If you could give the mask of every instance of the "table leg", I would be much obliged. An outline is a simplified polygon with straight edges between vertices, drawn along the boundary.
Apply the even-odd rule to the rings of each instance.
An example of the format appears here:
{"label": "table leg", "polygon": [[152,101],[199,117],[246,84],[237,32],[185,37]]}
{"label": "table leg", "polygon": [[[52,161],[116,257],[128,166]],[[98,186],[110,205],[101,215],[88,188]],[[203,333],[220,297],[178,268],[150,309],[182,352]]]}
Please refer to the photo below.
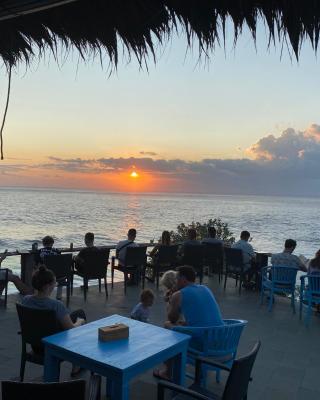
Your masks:
{"label": "table leg", "polygon": [[44,382],[59,382],[60,372],[60,360],[54,356],[50,349],[45,348],[45,353],[44,374]]}
{"label": "table leg", "polygon": [[174,384],[175,383],[184,386],[185,382],[185,374],[186,362],[187,358],[186,355],[186,351],[183,351],[175,356],[172,360],[173,361],[172,370],[173,375],[172,375]]}
{"label": "table leg", "polygon": [[113,381],[112,384],[112,390],[111,399],[114,400],[129,400],[129,382],[124,382],[124,380],[119,380],[121,381]]}

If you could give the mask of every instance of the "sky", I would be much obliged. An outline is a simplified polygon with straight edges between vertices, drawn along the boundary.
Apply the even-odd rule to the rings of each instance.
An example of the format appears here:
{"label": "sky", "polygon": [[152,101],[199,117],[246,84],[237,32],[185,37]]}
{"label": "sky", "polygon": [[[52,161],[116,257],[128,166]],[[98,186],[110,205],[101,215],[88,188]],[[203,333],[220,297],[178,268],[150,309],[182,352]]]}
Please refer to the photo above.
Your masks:
{"label": "sky", "polygon": [[[150,58],[147,68],[141,69],[136,61],[123,57],[116,71],[110,72],[106,58],[103,68],[98,59],[82,63],[76,53],[62,55],[58,65],[48,51],[44,59],[33,63],[29,69],[22,65],[13,73],[10,103],[4,132],[5,158],[0,164],[0,186],[52,187],[120,191],[213,193],[220,194],[296,195],[320,196],[320,127],[319,102],[320,64],[309,43],[303,43],[299,63],[285,46],[268,47],[268,40],[264,27],[260,23],[256,47],[249,33],[245,31],[234,48],[232,30],[228,28],[225,48],[217,47],[208,60],[204,57],[199,60],[197,46],[188,51],[185,36],[175,36],[164,46],[158,48],[156,65]],[[7,82],[5,71],[3,67],[0,71],[0,111],[4,110]],[[131,171],[137,171],[138,177],[130,177]]]}

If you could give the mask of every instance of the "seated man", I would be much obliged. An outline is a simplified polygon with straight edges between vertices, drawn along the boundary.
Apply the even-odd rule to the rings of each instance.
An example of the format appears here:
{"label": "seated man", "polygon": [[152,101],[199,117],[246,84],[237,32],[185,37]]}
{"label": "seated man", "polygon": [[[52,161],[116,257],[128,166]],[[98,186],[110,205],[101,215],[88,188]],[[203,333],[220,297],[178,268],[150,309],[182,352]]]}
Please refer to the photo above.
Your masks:
{"label": "seated man", "polygon": [[[179,319],[183,315],[184,325],[198,327],[205,327],[220,326],[224,324],[219,307],[212,292],[207,286],[195,284],[196,274],[194,269],[189,266],[183,266],[178,268],[176,285],[177,289],[169,298],[167,309],[168,320],[165,324],[165,328],[170,328],[179,324]],[[155,370],[154,375],[159,378],[168,379],[169,377],[169,361],[163,370]]]}
{"label": "seated man", "polygon": [[216,238],[216,230],[213,226],[209,226],[211,227],[208,227],[208,237],[203,239],[201,243],[204,244],[219,244],[223,245],[223,241],[220,239]]}
{"label": "seated man", "polygon": [[197,234],[196,229],[192,228],[189,228],[187,232],[187,238],[180,247],[178,253],[179,257],[183,258],[184,254],[185,250],[184,252],[185,247],[190,246],[196,246],[201,245],[200,241],[197,240]]}
{"label": "seated man", "polygon": [[[8,281],[14,283],[14,284],[18,290],[22,295],[32,294],[33,290],[26,285],[20,278],[19,276],[14,274],[12,270],[8,269]],[[0,269],[0,296],[1,296],[4,289],[5,289],[6,283],[5,281],[6,277],[6,272],[3,268],[3,270]],[[6,257],[7,250],[5,250],[5,252],[0,257],[0,268],[2,262]]]}
{"label": "seated man", "polygon": [[240,235],[240,240],[233,244],[232,247],[233,248],[242,250],[244,267],[244,271],[248,271],[252,266],[252,261],[254,261],[256,256],[253,248],[251,244],[249,243],[248,242],[250,237],[250,233],[247,231],[242,231]]}
{"label": "seated man", "polygon": [[124,266],[127,247],[136,247],[139,245],[133,241],[136,239],[137,232],[136,229],[132,228],[128,230],[127,236],[127,240],[120,241],[117,245],[116,248],[116,257],[117,257],[119,261],[119,265],[120,265]]}
{"label": "seated man", "polygon": [[287,239],[285,242],[284,249],[282,253],[273,254],[271,258],[271,262],[272,266],[281,266],[297,268],[297,269],[302,271],[307,273],[307,269],[298,256],[292,254],[295,249],[297,244],[295,240],[291,239]]}
{"label": "seated man", "polygon": [[35,256],[35,261],[36,265],[41,264],[43,264],[43,260],[45,256],[52,255],[59,255],[60,253],[58,249],[53,248],[54,241],[53,237],[49,236],[45,236],[42,240],[43,248],[39,249],[38,253]]}
{"label": "seated man", "polygon": [[75,263],[75,267],[78,272],[82,273],[83,271],[83,266],[85,259],[86,256],[93,252],[99,251],[98,250],[98,248],[94,246],[94,234],[91,232],[87,232],[85,235],[84,240],[86,247],[87,248],[82,249],[74,259]]}
{"label": "seated man", "polygon": [[[44,256],[59,255],[60,253],[61,252],[53,247],[54,241],[53,237],[49,236],[45,236],[42,240],[43,248],[39,249],[39,250],[35,256],[35,264],[38,265],[42,265],[44,261]],[[58,281],[58,286],[57,290],[56,299],[61,300],[62,298],[62,289],[63,285]]]}

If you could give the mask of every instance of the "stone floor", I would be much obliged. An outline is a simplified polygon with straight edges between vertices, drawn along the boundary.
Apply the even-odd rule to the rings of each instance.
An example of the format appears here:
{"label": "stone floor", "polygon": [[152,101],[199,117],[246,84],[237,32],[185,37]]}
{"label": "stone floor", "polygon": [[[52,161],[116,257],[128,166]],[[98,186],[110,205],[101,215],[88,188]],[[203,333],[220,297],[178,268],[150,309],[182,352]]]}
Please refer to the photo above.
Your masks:
{"label": "stone floor", "polygon": [[[234,282],[231,278],[226,291],[218,283],[216,277],[205,280],[214,293],[220,305],[224,318],[236,318],[245,319],[249,322],[243,333],[238,350],[239,355],[246,353],[259,338],[262,342],[262,346],[253,370],[253,380],[250,385],[248,399],[271,399],[275,400],[320,399],[320,318],[314,316],[308,329],[299,319],[298,314],[292,314],[288,298],[277,297],[272,312],[268,313],[266,304],[260,306],[257,293],[244,290],[240,297],[234,286]],[[83,295],[80,289],[76,289],[70,303],[70,309],[83,308],[90,321],[116,313],[128,316],[133,305],[138,301],[139,293],[139,287],[129,287],[125,297],[122,283],[117,283],[114,289],[109,288],[109,297],[107,301],[103,292],[99,293],[98,288],[94,286],[90,287],[87,302],[84,304]],[[19,327],[15,307],[18,295],[10,295],[7,309],[0,308],[1,337],[0,348],[0,379],[14,379],[19,375],[20,352],[20,338],[17,334]],[[148,371],[133,382],[130,388],[130,400],[156,399],[156,381],[152,376],[152,371]],[[161,326],[165,318],[165,308],[161,293],[155,290],[157,298],[152,310],[152,322]],[[26,381],[30,380],[34,381],[41,380],[42,374],[42,367],[27,363],[26,370]],[[61,379],[68,380],[71,366],[64,362],[62,366]],[[223,390],[223,381],[217,385],[212,374],[209,385],[217,391]],[[82,377],[88,378],[88,373],[84,372]]]}

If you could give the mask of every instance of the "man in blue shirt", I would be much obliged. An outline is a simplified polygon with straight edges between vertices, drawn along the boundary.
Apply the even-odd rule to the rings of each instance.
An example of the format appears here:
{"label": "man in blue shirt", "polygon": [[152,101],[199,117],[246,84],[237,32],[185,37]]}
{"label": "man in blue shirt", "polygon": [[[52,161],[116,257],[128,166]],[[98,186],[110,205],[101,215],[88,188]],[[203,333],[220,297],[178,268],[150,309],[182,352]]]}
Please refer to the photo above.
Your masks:
{"label": "man in blue shirt", "polygon": [[[219,307],[212,292],[207,286],[195,284],[196,274],[193,268],[189,266],[183,266],[178,268],[177,277],[177,291],[172,294],[169,299],[167,311],[168,315],[168,320],[165,324],[165,328],[172,328],[172,327],[180,324],[197,327],[205,327],[220,326],[224,324]],[[169,374],[170,362],[168,361],[163,369],[159,370],[154,370],[154,376],[163,379],[169,379]],[[185,321],[183,324],[178,321],[182,314]]]}

